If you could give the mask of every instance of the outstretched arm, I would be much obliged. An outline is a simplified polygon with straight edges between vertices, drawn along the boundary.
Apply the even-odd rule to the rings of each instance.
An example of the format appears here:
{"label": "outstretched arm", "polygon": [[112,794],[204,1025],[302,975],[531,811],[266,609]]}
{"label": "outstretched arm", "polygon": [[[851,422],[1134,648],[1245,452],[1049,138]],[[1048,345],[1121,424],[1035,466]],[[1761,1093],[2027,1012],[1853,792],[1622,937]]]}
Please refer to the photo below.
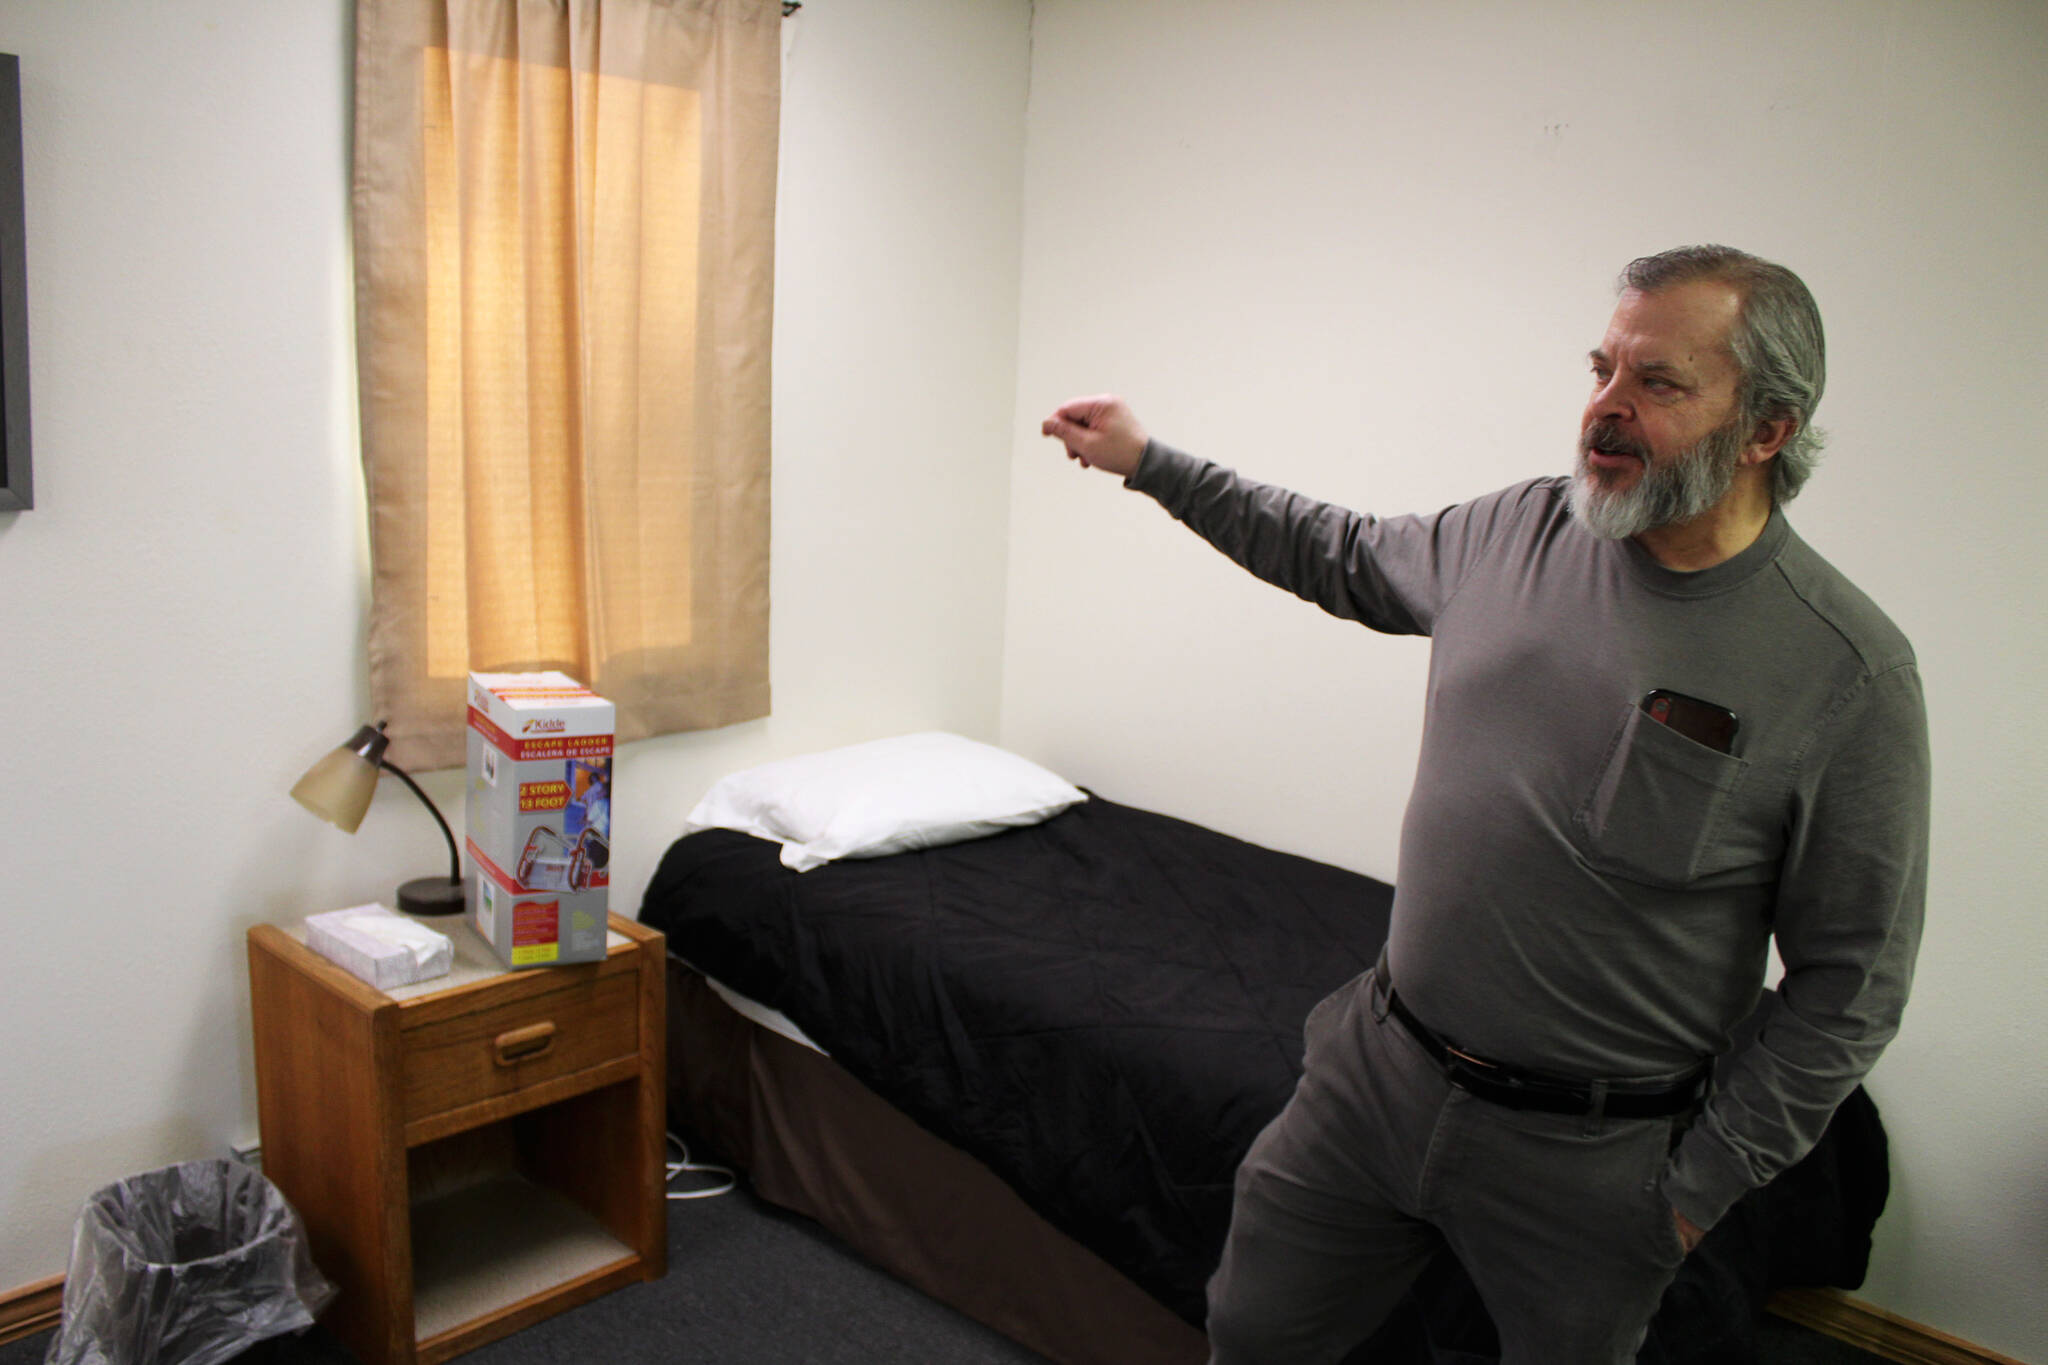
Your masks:
{"label": "outstretched arm", "polygon": [[1517,517],[1542,485],[1539,480],[1426,517],[1376,518],[1238,476],[1233,471],[1151,440],[1123,399],[1107,394],[1068,400],[1041,424],[1042,434],[1060,441],[1071,460],[1120,476],[1128,486],[1157,500],[1168,512],[1251,573],[1335,614],[1389,634],[1429,634],[1434,615],[1506,521]]}
{"label": "outstretched arm", "polygon": [[1124,400],[1112,395],[1100,395],[1067,401],[1042,423],[1042,434],[1062,441],[1068,456],[1087,468],[1098,468],[1126,479],[1135,470],[1147,446],[1148,436]]}

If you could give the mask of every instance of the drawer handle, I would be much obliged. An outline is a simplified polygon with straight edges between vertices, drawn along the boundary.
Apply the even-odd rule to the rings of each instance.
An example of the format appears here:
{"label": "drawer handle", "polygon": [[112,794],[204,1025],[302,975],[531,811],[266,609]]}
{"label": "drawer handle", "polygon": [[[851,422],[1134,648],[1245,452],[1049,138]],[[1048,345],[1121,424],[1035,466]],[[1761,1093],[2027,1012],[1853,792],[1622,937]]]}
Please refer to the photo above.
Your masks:
{"label": "drawer handle", "polygon": [[495,1060],[498,1066],[509,1066],[544,1055],[552,1046],[556,1030],[553,1022],[544,1022],[503,1033],[494,1040]]}

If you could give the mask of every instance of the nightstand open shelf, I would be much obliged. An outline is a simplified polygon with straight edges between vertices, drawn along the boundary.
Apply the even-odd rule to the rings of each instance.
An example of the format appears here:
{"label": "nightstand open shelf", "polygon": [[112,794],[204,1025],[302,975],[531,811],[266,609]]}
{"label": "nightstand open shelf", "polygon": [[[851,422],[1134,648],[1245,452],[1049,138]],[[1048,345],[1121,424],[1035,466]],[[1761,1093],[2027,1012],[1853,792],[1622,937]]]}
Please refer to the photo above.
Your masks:
{"label": "nightstand open shelf", "polygon": [[450,924],[458,961],[449,977],[385,993],[311,952],[290,930],[260,925],[248,935],[264,1168],[303,1217],[316,1263],[342,1290],[323,1320],[368,1365],[431,1365],[626,1283],[658,1277],[665,1269],[666,1232],[663,1193],[663,939],[615,915],[607,958],[580,966],[505,971],[465,924]]}

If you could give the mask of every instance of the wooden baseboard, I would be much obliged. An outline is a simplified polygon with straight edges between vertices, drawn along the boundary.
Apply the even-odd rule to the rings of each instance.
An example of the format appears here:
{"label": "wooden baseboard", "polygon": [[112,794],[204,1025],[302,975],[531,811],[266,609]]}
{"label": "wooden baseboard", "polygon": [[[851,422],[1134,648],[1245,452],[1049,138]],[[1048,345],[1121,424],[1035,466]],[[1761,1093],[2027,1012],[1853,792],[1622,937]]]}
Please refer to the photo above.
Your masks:
{"label": "wooden baseboard", "polygon": [[0,1346],[57,1326],[60,1321],[64,1276],[59,1275],[9,1291],[0,1292]]}
{"label": "wooden baseboard", "polygon": [[1790,1289],[1774,1293],[1767,1306],[1776,1315],[1902,1365],[2026,1365],[2015,1359],[1980,1347],[1836,1291],[1825,1289]]}

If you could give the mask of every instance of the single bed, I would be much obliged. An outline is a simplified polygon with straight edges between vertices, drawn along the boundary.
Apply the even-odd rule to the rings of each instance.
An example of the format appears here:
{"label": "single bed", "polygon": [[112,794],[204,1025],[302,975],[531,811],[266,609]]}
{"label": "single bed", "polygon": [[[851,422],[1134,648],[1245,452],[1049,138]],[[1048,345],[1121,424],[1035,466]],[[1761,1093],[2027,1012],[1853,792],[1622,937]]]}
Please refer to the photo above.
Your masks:
{"label": "single bed", "polygon": [[[723,828],[691,834],[667,851],[640,913],[669,940],[671,1120],[747,1170],[764,1196],[817,1218],[877,1262],[1058,1362],[1194,1362],[1204,1358],[1202,1290],[1228,1227],[1231,1175],[1255,1134],[1283,1105],[1301,1069],[1301,1026],[1314,1002],[1373,963],[1385,937],[1392,890],[1385,883],[1096,796],[1038,824],[960,843],[792,872],[772,842]],[[1873,1106],[1859,1090],[1809,1159],[1743,1202],[1688,1262],[1662,1308],[1640,1359],[1665,1362],[1745,1359],[1765,1297],[1782,1285],[1858,1285],[1886,1190],[1884,1136]],[[1458,1266],[1446,1259],[1428,1272],[1374,1343],[1377,1359],[1470,1363],[1498,1354],[1490,1325]]]}

